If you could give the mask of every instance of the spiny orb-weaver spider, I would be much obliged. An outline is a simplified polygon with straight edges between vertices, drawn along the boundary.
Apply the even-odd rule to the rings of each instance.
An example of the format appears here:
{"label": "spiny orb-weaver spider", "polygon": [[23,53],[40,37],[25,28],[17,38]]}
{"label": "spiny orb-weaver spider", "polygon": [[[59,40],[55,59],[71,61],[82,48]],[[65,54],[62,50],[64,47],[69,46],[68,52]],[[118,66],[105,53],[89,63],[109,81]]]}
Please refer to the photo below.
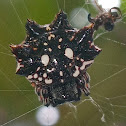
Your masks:
{"label": "spiny orb-weaver spider", "polygon": [[31,84],[35,89],[36,94],[37,94],[39,99],[43,104],[47,106],[51,105],[56,106],[65,102],[76,101],[80,100],[81,93],[84,92],[87,97],[90,93],[90,83],[89,85],[90,79],[89,74],[86,72],[89,66],[94,62],[94,58],[101,52],[101,49],[94,45],[93,38],[93,34],[100,26],[104,25],[105,29],[109,31],[113,30],[114,22],[121,16],[116,12],[112,12],[111,10],[114,9],[118,10],[121,13],[120,9],[116,7],[110,9],[110,11],[102,14],[98,16],[94,19],[91,18],[89,13],[88,20],[92,23],[88,26],[82,28],[82,29],[78,30],[72,27],[69,23],[67,19],[67,15],[61,10],[56,16],[54,21],[50,24],[46,25],[39,25],[35,22],[28,19],[26,24],[27,36],[24,42],[18,45],[11,45],[12,53],[16,56],[17,66],[16,74],[23,75],[29,80]]}

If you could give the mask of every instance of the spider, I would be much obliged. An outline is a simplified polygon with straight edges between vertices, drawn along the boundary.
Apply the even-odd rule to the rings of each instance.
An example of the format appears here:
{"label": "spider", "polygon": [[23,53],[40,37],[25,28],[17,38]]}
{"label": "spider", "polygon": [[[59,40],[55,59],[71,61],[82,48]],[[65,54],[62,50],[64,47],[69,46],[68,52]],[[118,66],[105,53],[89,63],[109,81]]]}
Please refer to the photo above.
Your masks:
{"label": "spider", "polygon": [[50,24],[46,25],[39,25],[35,22],[28,19],[26,24],[27,36],[25,40],[22,44],[16,45],[11,45],[12,53],[16,56],[17,65],[16,74],[18,74],[26,77],[34,88],[37,95],[39,99],[43,104],[47,106],[51,105],[56,106],[63,103],[68,102],[81,100],[80,99],[81,94],[84,93],[87,97],[90,93],[90,77],[87,71],[88,67],[94,62],[94,58],[101,52],[101,49],[94,45],[93,38],[93,33],[97,30],[99,26],[104,25],[106,30],[112,30],[115,22],[117,18],[120,18],[116,12],[111,12],[112,9],[116,9],[120,11],[119,8],[113,7],[107,14],[107,12],[93,19],[92,19],[89,14],[88,19],[92,25],[81,28],[83,29],[78,30],[70,25],[67,19],[67,15],[61,10],[56,16],[54,21]]}
{"label": "spider", "polygon": [[[93,19],[91,18],[91,14],[88,15],[88,21],[92,23],[95,31],[96,30],[100,27],[98,26],[102,26],[103,25],[105,29],[105,30],[112,31],[114,27],[114,23],[116,20],[121,18],[122,16],[121,10],[117,7],[115,7],[111,8],[107,13],[102,7],[101,9],[101,5],[100,7],[97,2],[96,1],[96,0],[95,1],[95,3],[99,9],[99,10],[103,13],[97,16],[97,17]],[[112,11],[115,10],[117,11]],[[119,15],[118,13],[119,11]]]}

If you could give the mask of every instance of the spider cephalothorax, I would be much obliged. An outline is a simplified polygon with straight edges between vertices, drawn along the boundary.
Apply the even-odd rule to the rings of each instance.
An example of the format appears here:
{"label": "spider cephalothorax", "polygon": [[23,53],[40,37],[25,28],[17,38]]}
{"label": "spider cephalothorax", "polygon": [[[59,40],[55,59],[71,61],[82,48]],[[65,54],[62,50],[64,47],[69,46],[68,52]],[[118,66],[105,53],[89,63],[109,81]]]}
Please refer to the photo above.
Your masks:
{"label": "spider cephalothorax", "polygon": [[41,26],[33,21],[29,20],[26,24],[27,36],[24,42],[18,45],[11,45],[12,53],[16,56],[17,64],[17,68],[16,73],[24,76],[30,81],[36,92],[39,98],[39,100],[43,102],[47,106],[51,104],[54,106],[63,103],[67,101],[75,101],[79,100],[82,92],[86,95],[90,95],[90,85],[89,83],[90,79],[88,74],[86,71],[89,66],[94,62],[94,58],[102,51],[98,47],[94,45],[93,38],[93,34],[95,30],[93,26],[85,27],[79,30],[77,30],[70,25],[67,19],[66,14],[61,10],[57,15],[54,21],[50,24]]}

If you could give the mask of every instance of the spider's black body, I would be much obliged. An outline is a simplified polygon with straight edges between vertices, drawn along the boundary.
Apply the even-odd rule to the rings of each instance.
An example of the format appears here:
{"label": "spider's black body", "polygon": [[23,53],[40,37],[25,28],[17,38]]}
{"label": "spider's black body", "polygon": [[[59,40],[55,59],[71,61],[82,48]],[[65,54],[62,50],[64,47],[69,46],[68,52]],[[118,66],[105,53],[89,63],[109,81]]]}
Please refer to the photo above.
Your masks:
{"label": "spider's black body", "polygon": [[47,25],[42,25],[44,26],[39,25],[33,21],[28,20],[27,25],[26,23],[27,36],[25,40],[22,44],[16,45],[11,45],[12,53],[16,56],[17,64],[17,69],[16,73],[20,75],[26,76],[26,78],[30,81],[36,92],[40,100],[47,106],[51,104],[54,106],[63,103],[67,101],[75,101],[79,100],[82,92],[86,95],[90,95],[90,85],[89,83],[90,79],[88,74],[86,71],[89,66],[94,62],[94,58],[102,51],[98,47],[94,45],[93,40],[93,34],[96,29],[94,25],[77,30],[70,25],[67,19],[66,14],[61,10],[57,15],[55,19],[51,24]]}

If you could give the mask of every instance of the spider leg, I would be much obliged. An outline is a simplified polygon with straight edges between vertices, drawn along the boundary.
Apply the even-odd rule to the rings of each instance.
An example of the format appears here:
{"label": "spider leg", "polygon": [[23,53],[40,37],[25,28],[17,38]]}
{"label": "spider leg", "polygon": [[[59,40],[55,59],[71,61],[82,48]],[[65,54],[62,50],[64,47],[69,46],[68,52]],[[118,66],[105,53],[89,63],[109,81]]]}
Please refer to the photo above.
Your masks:
{"label": "spider leg", "polygon": [[104,12],[104,9],[99,5],[97,4],[99,3],[95,0],[94,1],[95,3],[98,8],[101,12]]}
{"label": "spider leg", "polygon": [[115,12],[118,16],[115,17],[116,19],[120,19],[122,17],[122,13],[120,9],[118,7],[114,7],[110,9],[109,12],[111,15],[112,17],[112,13],[115,13],[111,11],[114,9],[117,10],[119,13],[119,16],[118,13],[116,12]]}
{"label": "spider leg", "polygon": [[95,19],[91,18],[91,14],[89,12],[88,17],[88,21],[92,23],[95,23]]}

